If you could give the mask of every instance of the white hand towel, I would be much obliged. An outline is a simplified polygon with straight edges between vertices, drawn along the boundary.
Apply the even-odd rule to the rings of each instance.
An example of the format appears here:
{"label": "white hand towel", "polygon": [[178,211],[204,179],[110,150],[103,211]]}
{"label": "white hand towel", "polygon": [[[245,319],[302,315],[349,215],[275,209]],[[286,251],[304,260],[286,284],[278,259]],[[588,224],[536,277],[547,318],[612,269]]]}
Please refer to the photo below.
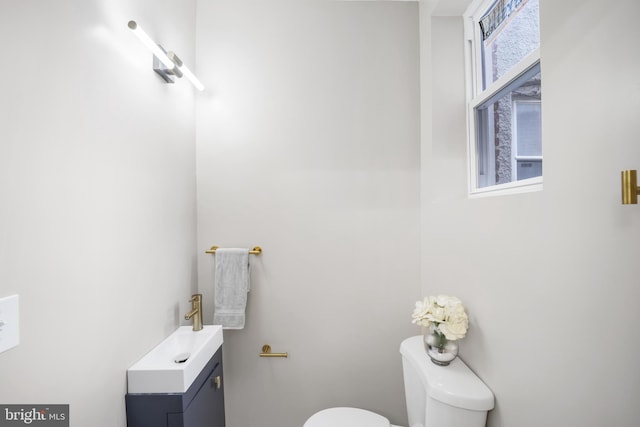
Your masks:
{"label": "white hand towel", "polygon": [[243,329],[245,322],[245,311],[247,300],[247,294],[250,289],[250,266],[248,249],[230,248],[217,248],[215,255],[215,273],[214,277],[215,285],[214,324],[222,325],[224,329]]}

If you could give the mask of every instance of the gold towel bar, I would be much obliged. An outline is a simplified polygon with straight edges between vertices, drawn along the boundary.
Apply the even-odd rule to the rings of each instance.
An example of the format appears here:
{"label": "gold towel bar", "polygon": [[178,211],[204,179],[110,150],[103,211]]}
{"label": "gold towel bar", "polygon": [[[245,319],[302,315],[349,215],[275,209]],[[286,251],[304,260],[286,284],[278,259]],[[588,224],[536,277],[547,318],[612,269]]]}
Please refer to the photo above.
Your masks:
{"label": "gold towel bar", "polygon": [[[260,255],[262,253],[262,249],[260,246],[256,246],[251,250],[249,250],[249,254],[258,255]],[[212,246],[210,249],[205,251],[205,253],[210,254],[215,254],[217,249],[220,248],[217,246]]]}
{"label": "gold towel bar", "polygon": [[288,353],[273,353],[271,352],[271,348],[269,344],[265,344],[262,348],[262,352],[258,355],[261,357],[281,357],[286,358],[288,357]]}

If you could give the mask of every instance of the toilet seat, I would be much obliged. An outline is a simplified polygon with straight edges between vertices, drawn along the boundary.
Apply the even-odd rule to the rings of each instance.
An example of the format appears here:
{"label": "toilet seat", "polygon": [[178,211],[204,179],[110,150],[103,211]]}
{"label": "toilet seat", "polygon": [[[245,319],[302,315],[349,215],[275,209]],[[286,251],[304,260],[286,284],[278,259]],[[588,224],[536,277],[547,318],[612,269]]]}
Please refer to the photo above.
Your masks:
{"label": "toilet seat", "polygon": [[390,427],[390,423],[388,419],[380,415],[370,411],[362,409],[347,407],[337,407],[323,410],[316,413],[309,418],[305,423],[303,427]]}

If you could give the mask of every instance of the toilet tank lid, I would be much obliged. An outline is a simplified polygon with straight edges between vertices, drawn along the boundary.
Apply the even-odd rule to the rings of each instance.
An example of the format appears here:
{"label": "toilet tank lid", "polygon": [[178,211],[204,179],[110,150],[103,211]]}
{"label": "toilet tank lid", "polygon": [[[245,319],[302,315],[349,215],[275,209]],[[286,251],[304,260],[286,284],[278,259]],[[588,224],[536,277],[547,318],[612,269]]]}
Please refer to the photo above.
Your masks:
{"label": "toilet tank lid", "polygon": [[390,423],[388,419],[380,415],[370,411],[362,409],[349,407],[335,407],[322,410],[311,416],[305,423],[303,427],[390,427]]}
{"label": "toilet tank lid", "polygon": [[405,339],[401,344],[400,351],[406,363],[410,363],[412,367],[419,376],[426,387],[427,392],[431,397],[448,405],[471,410],[489,410],[494,408],[494,396],[490,389],[483,383],[459,357],[446,366],[438,366],[431,361],[426,353],[424,346],[423,336],[416,336]]}

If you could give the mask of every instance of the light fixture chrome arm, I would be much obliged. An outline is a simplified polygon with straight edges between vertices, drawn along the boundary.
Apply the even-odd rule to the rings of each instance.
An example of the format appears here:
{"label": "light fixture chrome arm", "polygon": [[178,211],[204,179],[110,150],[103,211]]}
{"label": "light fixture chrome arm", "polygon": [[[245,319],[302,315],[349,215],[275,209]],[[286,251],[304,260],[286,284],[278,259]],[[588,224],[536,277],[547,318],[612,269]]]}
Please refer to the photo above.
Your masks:
{"label": "light fixture chrome arm", "polygon": [[128,26],[140,40],[154,55],[154,71],[160,75],[167,83],[174,83],[173,76],[180,78],[184,75],[189,79],[194,86],[200,91],[204,91],[204,86],[177,56],[174,52],[166,52],[160,45],[155,43],[139,25],[134,20],[128,21]]}
{"label": "light fixture chrome arm", "polygon": [[204,85],[200,81],[190,70],[180,59],[174,52],[168,52],[167,54],[170,59],[175,63],[179,71],[195,86],[197,90],[202,91],[204,90]]}

